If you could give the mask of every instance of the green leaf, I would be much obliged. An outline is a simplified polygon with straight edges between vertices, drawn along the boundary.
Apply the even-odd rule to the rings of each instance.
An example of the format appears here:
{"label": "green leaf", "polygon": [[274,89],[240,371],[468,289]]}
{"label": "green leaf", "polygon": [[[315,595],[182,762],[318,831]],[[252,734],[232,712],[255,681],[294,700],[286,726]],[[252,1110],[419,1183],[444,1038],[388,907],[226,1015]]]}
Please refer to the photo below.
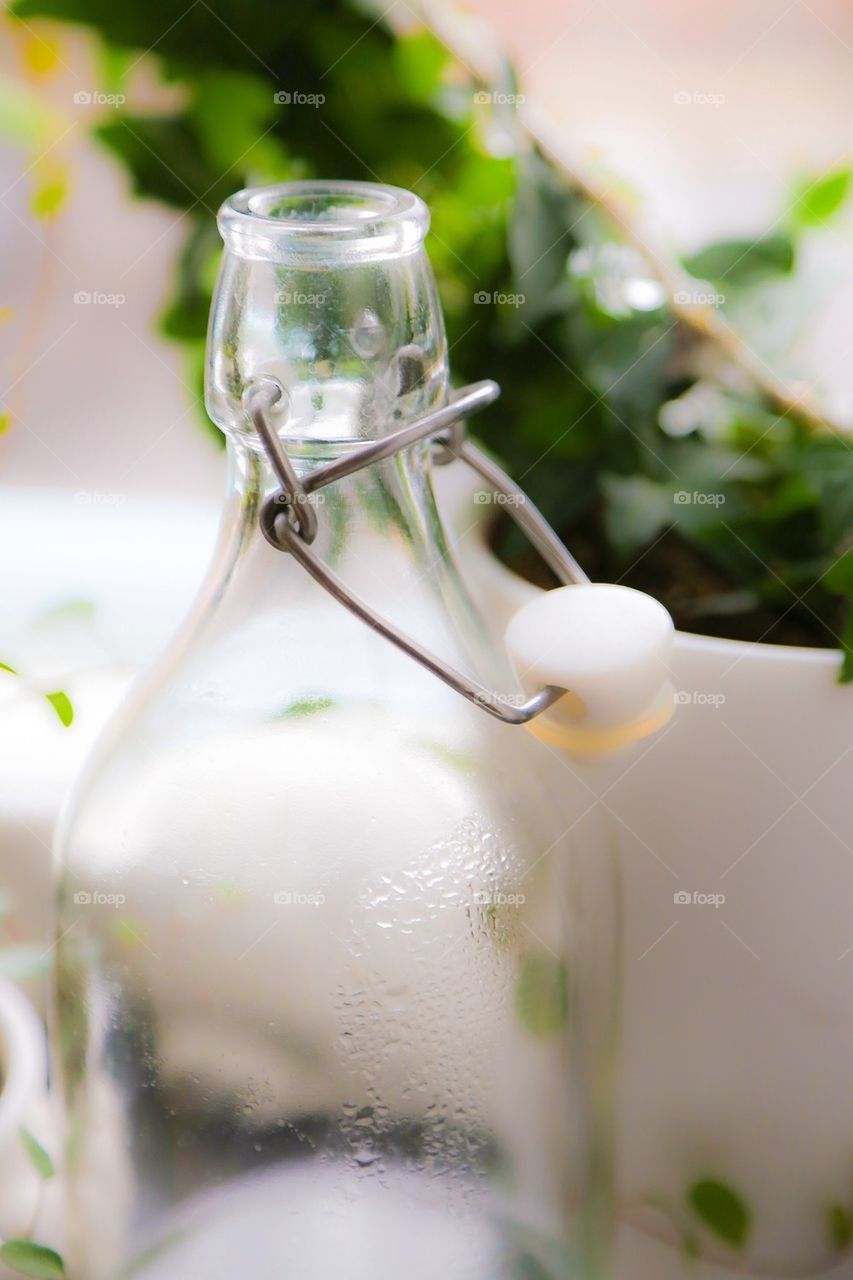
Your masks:
{"label": "green leaf", "polygon": [[568,1022],[569,996],[567,969],[561,959],[544,952],[531,952],[521,956],[515,991],[515,1005],[518,1018],[528,1032],[537,1037],[545,1037],[553,1035],[564,1029]]}
{"label": "green leaf", "polygon": [[710,1232],[733,1248],[742,1248],[747,1241],[751,1226],[749,1210],[742,1196],[730,1186],[715,1178],[707,1178],[694,1182],[689,1191],[689,1204]]}
{"label": "green leaf", "polygon": [[443,74],[450,60],[447,49],[429,30],[423,28],[403,35],[395,44],[394,55],[400,79],[412,97],[424,101],[429,101],[440,86]]}
{"label": "green leaf", "polygon": [[269,83],[263,76],[245,72],[218,69],[203,72],[197,79],[189,116],[206,158],[214,173],[227,172],[232,176],[232,187],[242,181],[241,175],[249,173],[255,167],[253,155],[267,131],[267,125],[276,117],[279,110]]}
{"label": "green leaf", "polygon": [[19,1128],[19,1135],[31,1162],[36,1171],[44,1181],[51,1179],[55,1173],[55,1167],[49,1154],[33,1135],[26,1128]]}
{"label": "green leaf", "polygon": [[279,720],[302,718],[313,715],[333,707],[335,703],[334,699],[323,695],[305,697],[294,701],[277,713],[274,719]]}
{"label": "green leaf", "polygon": [[64,691],[58,690],[52,692],[48,692],[44,696],[54,709],[60,721],[65,727],[69,727],[73,721],[74,717],[74,711],[73,706],[67,694]]}
{"label": "green leaf", "polygon": [[69,622],[91,622],[97,614],[97,606],[94,601],[83,599],[68,599],[59,602],[43,611],[36,620],[36,625],[40,627],[51,627]]}
{"label": "green leaf", "polygon": [[201,142],[193,125],[183,116],[164,117],[123,115],[96,128],[96,136],[120,159],[131,174],[134,193],[140,197],[157,199],[178,209],[190,209],[202,205],[212,216],[235,185],[233,175],[222,175],[221,168],[212,168],[206,160]]}
{"label": "green leaf", "polygon": [[24,1239],[10,1239],[0,1245],[0,1259],[12,1270],[36,1280],[61,1280],[66,1275],[62,1257],[52,1249]]}
{"label": "green leaf", "polygon": [[790,217],[794,224],[801,227],[821,226],[842,208],[850,194],[853,171],[847,167],[829,173],[801,184],[795,191],[795,198],[790,211]]}
{"label": "green leaf", "polygon": [[846,607],[841,635],[842,661],[837,678],[840,684],[850,683],[853,679],[853,601],[849,601]]}
{"label": "green leaf", "polygon": [[850,1208],[842,1204],[837,1203],[829,1206],[826,1214],[827,1232],[831,1248],[836,1251],[847,1250],[853,1243],[853,1213]]}
{"label": "green leaf", "polygon": [[43,221],[47,221],[57,216],[66,201],[69,191],[68,175],[63,172],[53,174],[35,188],[30,199],[30,208],[35,217]]}
{"label": "green leaf", "polygon": [[718,242],[685,259],[684,264],[687,270],[694,278],[737,286],[756,283],[771,277],[788,273],[793,269],[795,258],[794,244],[789,236],[781,232],[752,240],[735,240]]}
{"label": "green leaf", "polygon": [[102,87],[106,93],[116,94],[122,91],[127,77],[134,68],[139,57],[133,49],[101,43],[97,51],[98,63],[101,75]]}
{"label": "green leaf", "polygon": [[824,575],[824,583],[833,591],[845,596],[853,598],[853,549],[847,549],[835,562]]}
{"label": "green leaf", "polygon": [[837,436],[830,439],[815,440],[804,450],[796,454],[789,462],[807,481],[814,491],[819,505],[821,532],[828,551],[851,542],[849,535],[853,529],[853,447],[850,442]]}
{"label": "green leaf", "polygon": [[[50,703],[63,725],[67,727],[72,723],[74,716],[73,706],[67,694],[62,690],[44,693],[46,700]],[[19,675],[17,671],[8,664],[0,662],[0,670],[12,675]]]}

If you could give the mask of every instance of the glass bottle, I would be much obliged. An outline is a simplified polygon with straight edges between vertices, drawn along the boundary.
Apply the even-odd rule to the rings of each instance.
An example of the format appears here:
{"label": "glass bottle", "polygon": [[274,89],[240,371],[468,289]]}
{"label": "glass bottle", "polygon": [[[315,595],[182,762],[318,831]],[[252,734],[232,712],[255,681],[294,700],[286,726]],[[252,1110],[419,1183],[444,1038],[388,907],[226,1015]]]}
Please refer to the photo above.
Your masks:
{"label": "glass bottle", "polygon": [[[442,317],[423,244],[429,214],[415,195],[371,184],[299,183],[236,194],[219,214],[226,249],[209,334],[208,410],[227,436],[230,480],[221,533],[205,586],[186,626],[110,727],[61,825],[57,1045],[67,1113],[68,1269],[72,1280],[273,1278],[375,1280],[557,1280],[605,1276],[608,1229],[607,1094],[613,933],[609,849],[587,794],[532,734],[489,717],[352,616],[259,532],[260,504],[279,487],[243,404],[255,380],[273,377],[283,390],[274,423],[300,476],[444,402],[449,371]],[[422,443],[315,494],[316,552],[357,595],[461,669],[506,690],[515,682],[459,578],[432,496],[428,447]]]}

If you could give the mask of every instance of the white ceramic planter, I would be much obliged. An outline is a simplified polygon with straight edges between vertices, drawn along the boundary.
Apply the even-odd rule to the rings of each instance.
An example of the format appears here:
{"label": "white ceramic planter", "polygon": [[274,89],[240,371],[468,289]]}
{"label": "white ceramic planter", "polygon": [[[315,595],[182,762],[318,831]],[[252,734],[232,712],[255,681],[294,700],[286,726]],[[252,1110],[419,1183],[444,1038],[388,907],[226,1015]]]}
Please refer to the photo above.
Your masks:
{"label": "white ceramic planter", "polygon": [[[621,1106],[619,1121],[619,1280],[723,1280],[724,1276],[853,1276],[853,1256],[836,1235],[844,1212],[853,1212],[853,1121],[849,1106],[853,1051],[853,687],[837,685],[837,653],[717,640],[678,633],[673,653],[672,679],[680,706],[660,735],[589,771],[565,759],[565,767],[583,774],[612,816],[620,847],[624,899]],[[492,617],[504,620],[535,590],[503,569],[476,539],[463,539],[459,546],[470,575],[484,584],[482,603]],[[706,1225],[690,1204],[690,1188],[704,1178],[728,1185],[748,1211],[746,1240],[734,1248]],[[685,1239],[701,1254],[699,1262],[685,1260]]]}
{"label": "white ceramic planter", "polygon": [[[625,910],[621,1140],[621,1198],[634,1232],[625,1234],[624,1277],[681,1278],[685,1263],[670,1249],[645,1247],[649,1262],[640,1268],[635,1231],[674,1239],[671,1216],[682,1229],[698,1226],[687,1205],[687,1190],[698,1178],[714,1177],[733,1187],[749,1207],[751,1227],[745,1248],[733,1251],[700,1228],[700,1249],[721,1265],[695,1270],[696,1280],[727,1275],[821,1275],[838,1261],[828,1217],[831,1206],[852,1206],[853,1124],[848,1108],[853,1048],[853,689],[836,685],[836,654],[679,636],[674,650],[674,681],[683,701],[669,727],[634,755],[606,766],[602,794],[620,833]],[[849,1257],[838,1274],[851,1275]]]}

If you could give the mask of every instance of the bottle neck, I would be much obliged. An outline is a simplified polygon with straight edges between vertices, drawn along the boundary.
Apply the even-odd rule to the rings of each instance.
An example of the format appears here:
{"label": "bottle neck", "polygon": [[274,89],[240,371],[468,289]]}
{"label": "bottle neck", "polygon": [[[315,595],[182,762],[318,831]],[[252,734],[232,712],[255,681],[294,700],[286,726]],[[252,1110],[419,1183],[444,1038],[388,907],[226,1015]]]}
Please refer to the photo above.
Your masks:
{"label": "bottle neck", "polygon": [[409,193],[370,184],[300,183],[235,195],[219,214],[226,246],[209,331],[206,400],[209,415],[227,433],[255,438],[244,404],[245,391],[260,379],[272,379],[282,391],[272,424],[281,436],[296,445],[350,446],[387,435],[394,428],[444,402],[448,390],[447,345],[435,281],[422,243],[429,217],[421,201]]}
{"label": "bottle neck", "polygon": [[[229,437],[231,492],[211,599],[245,618],[265,616],[268,632],[278,644],[279,626],[299,626],[301,642],[351,646],[344,660],[382,675],[401,668],[392,648],[323,589],[295,559],[267,543],[260,526],[262,503],[279,489],[248,406],[246,392],[260,381],[275,382],[280,394],[267,423],[281,441],[299,477],[369,441],[384,437],[447,400],[447,344],[435,283],[423,245],[429,218],[424,204],[413,194],[372,184],[311,182],[237,193],[219,212],[226,247],[208,335],[207,410]],[[422,443],[325,486],[313,495],[318,531],[310,549],[345,588],[388,621],[470,675],[489,678],[491,648],[474,606],[457,575],[433,496],[427,446]],[[433,695],[432,685],[421,683],[425,698]]]}
{"label": "bottle neck", "polygon": [[[345,559],[353,560],[359,556],[379,562],[402,555],[425,573],[438,572],[451,563],[444,529],[438,514],[433,488],[427,447],[422,445],[404,450],[390,459],[364,467],[309,494],[308,498],[317,516],[318,532],[312,549],[329,568],[342,567]],[[231,436],[228,441],[228,485],[232,514],[227,523],[243,544],[261,540],[260,513],[264,501],[279,494],[282,486],[265,454],[252,443]],[[298,478],[303,481],[327,462],[341,455],[341,449],[302,443],[287,450]]]}

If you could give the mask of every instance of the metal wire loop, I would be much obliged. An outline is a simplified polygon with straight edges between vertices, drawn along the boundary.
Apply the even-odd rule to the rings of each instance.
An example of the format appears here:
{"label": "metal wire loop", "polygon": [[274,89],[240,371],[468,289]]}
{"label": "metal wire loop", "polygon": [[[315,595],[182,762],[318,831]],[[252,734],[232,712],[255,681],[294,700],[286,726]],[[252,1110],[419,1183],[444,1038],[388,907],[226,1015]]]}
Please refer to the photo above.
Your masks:
{"label": "metal wire loop", "polygon": [[553,704],[566,690],[548,686],[530,697],[497,693],[452,668],[354,596],[309,547],[317,534],[317,518],[310,496],[324,486],[389,457],[422,440],[431,439],[433,461],[442,466],[458,458],[473,468],[493,491],[504,495],[506,508],[563,584],[585,582],[589,580],[540,512],[515,482],[489,457],[465,438],[464,418],[491,403],[499,394],[498,385],[490,380],[472,384],[454,393],[447,404],[426,414],[401,429],[319,467],[300,481],[269,414],[287,394],[275,380],[268,377],[249,386],[244,395],[244,407],[260,438],[282,489],[264,502],[260,512],[260,526],[266,540],[279,551],[288,551],[325,590],[357,617],[474,704],[507,724],[524,724]]}
{"label": "metal wire loop", "polygon": [[271,508],[266,517],[265,537],[268,527],[271,532],[275,530],[277,518],[287,518],[304,541],[309,544],[314,541],[318,529],[317,516],[308,499],[308,495],[297,474],[276,430],[270,420],[270,411],[286,398],[284,390],[274,378],[264,378],[252,384],[243,395],[244,407],[264,446],[265,451],[281,486],[282,491],[264,504]]}

